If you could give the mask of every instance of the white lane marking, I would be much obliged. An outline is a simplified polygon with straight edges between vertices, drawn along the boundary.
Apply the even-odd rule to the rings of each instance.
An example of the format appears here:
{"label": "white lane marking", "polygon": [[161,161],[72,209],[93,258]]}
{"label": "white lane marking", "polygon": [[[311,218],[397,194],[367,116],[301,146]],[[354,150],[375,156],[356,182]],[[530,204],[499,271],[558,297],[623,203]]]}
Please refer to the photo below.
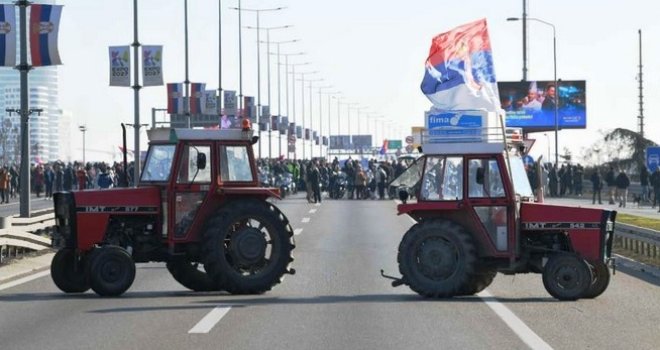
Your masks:
{"label": "white lane marking", "polygon": [[304,217],[301,222],[303,223],[307,223],[310,222],[310,218],[308,217]]}
{"label": "white lane marking", "polygon": [[192,328],[187,332],[190,334],[203,334],[207,333],[228,313],[231,308],[230,306],[222,306],[215,308],[211,311],[203,318]]}
{"label": "white lane marking", "polygon": [[310,209],[309,213],[311,214],[316,213],[317,209]]}
{"label": "white lane marking", "polygon": [[31,275],[0,285],[0,290],[3,290],[11,288],[31,281],[45,276],[50,275],[50,270],[45,270],[47,271],[42,271],[35,274]]}
{"label": "white lane marking", "polygon": [[303,229],[304,228],[296,228],[294,231],[294,235],[300,235],[302,233]]}
{"label": "white lane marking", "polygon": [[539,349],[552,349],[552,347],[541,338],[532,330],[506,306],[495,300],[492,294],[487,289],[477,294],[507,325],[520,339],[532,349],[536,350]]}
{"label": "white lane marking", "polygon": [[397,200],[394,200],[395,203],[399,205],[402,204],[401,200],[395,199]]}

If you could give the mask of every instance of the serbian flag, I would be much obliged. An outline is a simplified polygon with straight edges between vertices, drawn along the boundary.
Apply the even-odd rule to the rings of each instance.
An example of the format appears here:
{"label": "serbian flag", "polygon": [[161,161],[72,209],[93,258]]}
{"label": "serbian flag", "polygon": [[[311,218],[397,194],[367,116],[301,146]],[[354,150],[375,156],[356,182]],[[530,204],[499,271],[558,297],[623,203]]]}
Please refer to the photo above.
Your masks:
{"label": "serbian flag", "polygon": [[17,33],[15,8],[13,4],[8,5],[0,5],[0,66],[12,67],[16,65],[16,47]]}
{"label": "serbian flag", "polygon": [[183,105],[183,83],[167,83],[167,98],[168,96],[167,112],[170,114],[184,114]]}
{"label": "serbian flag", "polygon": [[191,83],[190,86],[191,91],[190,96],[190,114],[194,115],[202,113],[202,102],[204,95],[205,87],[206,83]]}
{"label": "serbian flag", "polygon": [[58,31],[62,8],[62,5],[39,5],[35,4],[30,6],[30,45],[31,61],[33,66],[41,66],[58,65],[62,64],[57,47]]}
{"label": "serbian flag", "polygon": [[421,87],[422,92],[430,99],[436,109],[443,110],[465,110],[484,109],[488,111],[496,111],[500,106],[499,96],[492,57],[491,45],[488,34],[486,19],[482,19],[477,21],[463,25],[445,33],[440,34],[433,38],[429,55],[425,63],[425,72]]}
{"label": "serbian flag", "polygon": [[382,155],[385,155],[387,153],[388,149],[388,140],[384,140],[381,148],[379,153]]}

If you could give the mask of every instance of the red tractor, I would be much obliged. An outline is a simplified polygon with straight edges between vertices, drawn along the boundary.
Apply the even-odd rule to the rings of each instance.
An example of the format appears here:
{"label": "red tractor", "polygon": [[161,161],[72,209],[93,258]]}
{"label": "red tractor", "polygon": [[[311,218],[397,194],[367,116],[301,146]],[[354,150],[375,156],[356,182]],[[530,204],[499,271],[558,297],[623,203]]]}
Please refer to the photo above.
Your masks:
{"label": "red tractor", "polygon": [[51,275],[58,288],[67,293],[82,293],[90,288],[101,296],[117,296],[125,292],[135,280],[135,263],[164,262],[176,281],[194,291],[225,291],[238,294],[264,293],[281,281],[285,273],[296,273],[290,267],[294,246],[293,231],[283,213],[266,199],[279,197],[279,190],[259,187],[252,146],[258,139],[248,130],[151,129],[149,133],[150,143],[138,187],[56,193],[54,199],[56,225],[53,246],[59,249],[52,261]]}
{"label": "red tractor", "polygon": [[[512,142],[500,128],[497,137],[470,137],[438,138],[428,134],[422,148],[424,154],[391,184],[398,187],[402,203],[398,207],[398,214],[407,214],[416,221],[404,236],[399,246],[398,261],[401,278],[394,278],[393,286],[405,284],[421,295],[429,297],[447,297],[475,294],[486,288],[493,280],[497,272],[506,274],[527,273],[541,273],[545,288],[554,297],[561,300],[596,297],[606,290],[610,278],[608,263],[612,262],[611,253],[616,211],[549,205],[535,201],[521,156],[524,146],[519,142]],[[416,202],[406,202],[409,193],[415,193]]]}

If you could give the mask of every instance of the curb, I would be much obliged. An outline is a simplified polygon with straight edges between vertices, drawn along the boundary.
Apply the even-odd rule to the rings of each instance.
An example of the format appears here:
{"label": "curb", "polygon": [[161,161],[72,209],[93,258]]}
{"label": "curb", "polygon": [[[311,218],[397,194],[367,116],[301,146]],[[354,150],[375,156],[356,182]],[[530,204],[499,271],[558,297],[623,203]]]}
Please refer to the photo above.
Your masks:
{"label": "curb", "polygon": [[39,252],[32,256],[16,259],[5,265],[0,266],[0,284],[8,283],[25,277],[37,273],[50,269],[50,263],[54,254],[52,250],[48,249]]}

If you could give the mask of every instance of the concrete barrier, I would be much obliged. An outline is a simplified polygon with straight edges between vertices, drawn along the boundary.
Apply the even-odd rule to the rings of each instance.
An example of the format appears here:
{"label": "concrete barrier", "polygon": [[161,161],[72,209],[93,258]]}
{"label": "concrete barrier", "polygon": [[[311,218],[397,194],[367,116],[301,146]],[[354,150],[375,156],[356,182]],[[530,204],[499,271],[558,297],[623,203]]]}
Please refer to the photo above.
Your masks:
{"label": "concrete barrier", "polygon": [[12,217],[0,217],[0,229],[4,229],[8,228],[12,226]]}

